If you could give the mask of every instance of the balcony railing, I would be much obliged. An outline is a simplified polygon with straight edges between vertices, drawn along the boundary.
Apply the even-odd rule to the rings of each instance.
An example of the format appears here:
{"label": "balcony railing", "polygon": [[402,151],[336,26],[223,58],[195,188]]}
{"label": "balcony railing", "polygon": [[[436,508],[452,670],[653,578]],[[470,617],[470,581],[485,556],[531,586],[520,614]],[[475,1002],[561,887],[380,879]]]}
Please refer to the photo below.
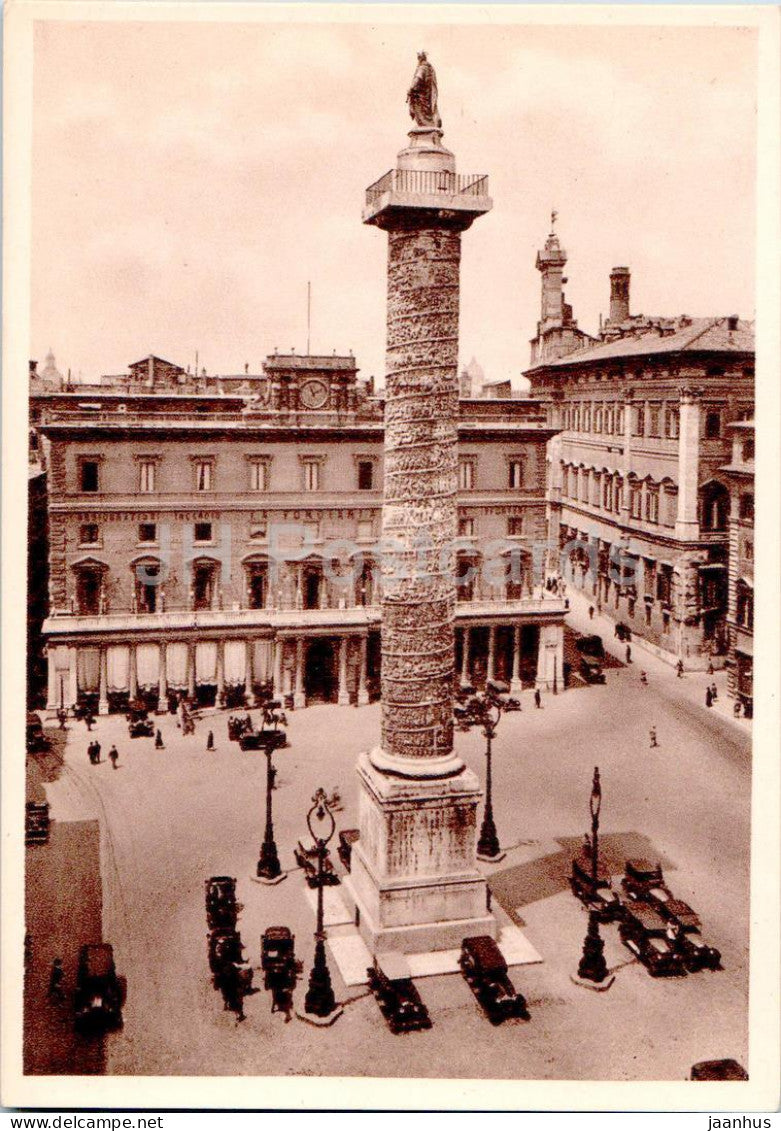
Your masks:
{"label": "balcony railing", "polygon": [[371,206],[385,193],[390,192],[426,196],[438,194],[476,196],[488,196],[488,175],[472,174],[461,174],[445,171],[392,169],[366,190],[366,205]]}

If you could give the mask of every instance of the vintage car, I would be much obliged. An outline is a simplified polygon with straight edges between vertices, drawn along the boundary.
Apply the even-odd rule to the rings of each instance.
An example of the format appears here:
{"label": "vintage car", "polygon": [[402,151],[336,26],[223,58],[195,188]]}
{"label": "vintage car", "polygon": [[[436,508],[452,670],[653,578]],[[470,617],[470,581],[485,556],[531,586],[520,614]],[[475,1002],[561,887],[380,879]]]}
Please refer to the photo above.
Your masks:
{"label": "vintage car", "polygon": [[260,731],[243,733],[239,739],[239,746],[242,751],[267,750],[274,750],[285,746],[287,742],[286,732],[278,729],[261,729]]}
{"label": "vintage car", "polygon": [[240,909],[236,899],[235,890],[236,882],[235,878],[224,876],[214,876],[205,881],[206,892],[205,897],[207,920],[210,930],[235,928],[238,914]]}
{"label": "vintage car", "polygon": [[252,718],[248,715],[244,717],[234,716],[229,716],[227,723],[227,728],[229,741],[239,741],[242,736],[253,732]]}
{"label": "vintage car", "polygon": [[44,752],[48,750],[50,745],[49,741],[44,734],[42,724],[38,715],[34,712],[28,712],[26,719],[26,752],[32,753]]}
{"label": "vintage car", "polygon": [[36,844],[48,844],[50,829],[49,804],[43,803],[27,802],[25,812],[25,844],[29,845]]}
{"label": "vintage car", "polygon": [[153,720],[147,718],[145,719],[139,719],[129,722],[128,726],[129,738],[146,737],[154,737],[155,729]]}
{"label": "vintage car", "polygon": [[589,655],[581,655],[579,662],[579,673],[584,680],[590,684],[606,684],[606,679],[601,662],[596,657]]}
{"label": "vintage car", "polygon": [[631,641],[631,628],[623,622],[617,622],[615,626],[614,634],[620,641],[627,642]]}
{"label": "vintage car", "polygon": [[721,954],[717,949],[706,944],[700,935],[701,921],[691,907],[683,901],[669,899],[655,907],[677,930],[675,946],[682,958],[687,970],[692,973],[704,969],[716,970],[721,968]]}
{"label": "vintage car", "polygon": [[240,933],[234,929],[212,930],[207,937],[208,943],[208,954],[209,968],[213,975],[217,975],[226,964],[231,963],[239,965],[244,963],[245,959],[244,950]]}
{"label": "vintage car", "polygon": [[593,656],[599,659],[603,659],[605,655],[605,651],[602,639],[599,635],[593,634],[580,637],[575,640],[575,649],[582,655],[588,655]]}
{"label": "vintage car", "polygon": [[351,868],[351,861],[353,845],[360,839],[360,833],[358,829],[346,829],[339,832],[339,842],[337,850],[339,857],[347,871],[350,872]]}
{"label": "vintage car", "polygon": [[699,1062],[693,1065],[690,1074],[690,1080],[695,1081],[747,1081],[749,1077],[745,1069],[734,1059],[728,1058]]}
{"label": "vintage car", "polygon": [[572,858],[572,868],[569,881],[573,893],[589,911],[594,911],[601,922],[609,922],[619,917],[622,909],[617,893],[613,891],[610,876],[604,861],[600,856],[598,863],[598,872],[595,886],[592,874],[592,862],[590,856],[581,854]]}
{"label": "vintage car", "polygon": [[122,1025],[122,1008],[125,996],[125,983],[116,973],[112,945],[105,943],[82,945],[79,955],[74,997],[75,1023],[78,1028],[98,1027],[103,1028],[115,1028]]}
{"label": "vintage car", "polygon": [[[303,869],[307,884],[312,888],[316,888],[318,883],[318,851],[316,846],[308,848],[299,841],[294,851],[294,855],[297,865]],[[334,869],[329,853],[326,851],[323,861],[323,885],[336,885],[341,882],[339,876]]]}
{"label": "vintage car", "polygon": [[681,956],[675,948],[669,934],[669,924],[657,911],[647,903],[637,901],[624,907],[624,915],[619,927],[619,934],[624,945],[636,955],[654,977],[685,975],[686,970]]}
{"label": "vintage car", "polygon": [[268,927],[261,938],[261,967],[264,973],[264,984],[266,989],[277,989],[294,988],[296,980],[296,963],[294,947],[295,939],[288,927],[282,926]]}
{"label": "vintage car", "polygon": [[655,888],[664,889],[667,893],[667,897],[671,898],[669,891],[665,888],[663,872],[660,865],[647,860],[638,858],[625,860],[625,874],[621,881],[621,885],[629,898],[634,900],[651,901],[649,893]]}
{"label": "vintage car", "polygon": [[412,980],[408,964],[404,956],[397,953],[386,953],[375,956],[373,967],[367,969],[368,984],[390,1029],[394,1034],[431,1028],[431,1021],[427,1010]]}
{"label": "vintage car", "polygon": [[497,1025],[510,1018],[530,1019],[525,998],[515,988],[508,975],[507,964],[496,942],[489,936],[476,936],[463,939],[459,962],[463,975],[492,1024]]}

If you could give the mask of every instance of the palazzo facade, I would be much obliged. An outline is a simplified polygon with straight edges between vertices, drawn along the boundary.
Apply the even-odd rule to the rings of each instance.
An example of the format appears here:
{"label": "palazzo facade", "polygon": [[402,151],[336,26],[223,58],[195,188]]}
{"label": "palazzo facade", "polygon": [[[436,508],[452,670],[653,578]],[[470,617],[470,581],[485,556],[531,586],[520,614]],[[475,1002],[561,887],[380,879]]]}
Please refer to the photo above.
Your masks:
{"label": "palazzo facade", "polygon": [[[34,389],[31,401],[36,457],[46,472],[48,523],[48,614],[42,627],[47,663],[46,706],[52,710],[88,700],[101,713],[124,709],[128,701],[143,697],[153,709],[169,709],[181,694],[205,704],[237,705],[268,682],[298,708],[312,702],[365,703],[379,693],[382,572],[394,569],[393,547],[380,544],[380,514],[383,480],[383,405],[368,382],[359,381],[354,358],[274,355],[267,358],[261,374],[196,379],[179,367],[152,357],[130,367],[130,376],[91,386]],[[539,585],[546,542],[546,445],[553,432],[540,403],[527,399],[460,401],[456,664],[465,683],[505,677],[517,692],[523,686],[563,686],[563,604]]]}
{"label": "palazzo facade", "polygon": [[731,453],[731,425],[754,415],[754,327],[736,316],[709,318],[653,318],[630,314],[630,271],[618,266],[611,274],[610,314],[595,339],[579,331],[561,291],[566,254],[552,231],[536,264],[542,275],[542,319],[532,346],[532,368],[526,371],[533,395],[546,401],[554,437],[550,445],[549,511],[552,528],[558,527],[564,568],[605,614],[626,624],[661,657],[693,669],[724,664],[728,650],[728,565],[730,538],[730,493],[719,471]]}

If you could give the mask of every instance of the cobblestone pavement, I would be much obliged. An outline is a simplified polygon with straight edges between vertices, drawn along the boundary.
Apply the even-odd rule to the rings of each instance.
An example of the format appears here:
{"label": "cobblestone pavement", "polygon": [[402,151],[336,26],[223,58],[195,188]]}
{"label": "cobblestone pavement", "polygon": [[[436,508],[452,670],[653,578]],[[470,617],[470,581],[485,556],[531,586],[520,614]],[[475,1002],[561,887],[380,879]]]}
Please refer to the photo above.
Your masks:
{"label": "cobblestone pavement", "polygon": [[[263,830],[264,759],[227,741],[227,712],[199,721],[195,735],[182,738],[171,716],[158,719],[167,749],[156,752],[151,739],[128,739],[124,718],[99,719],[98,735],[105,751],[115,740],[120,754],[119,767],[88,765],[84,724],[70,724],[65,758],[86,783],[78,793],[64,775],[45,787],[57,821],[94,817],[102,823],[103,936],[115,946],[118,968],[129,980],[124,1030],[106,1038],[106,1072],[124,1074],[303,1074],[565,1079],[685,1079],[693,1061],[730,1056],[747,1063],[747,1028],[750,735],[680,693],[674,671],[656,674],[644,689],[635,665],[608,670],[606,684],[543,697],[543,708],[535,710],[531,692],[523,692],[523,712],[504,717],[495,747],[495,817],[507,858],[492,871],[491,883],[502,914],[520,925],[545,962],[515,969],[514,978],[529,1000],[532,1022],[491,1027],[459,974],[426,978],[417,983],[434,1021],[431,1031],[394,1038],[363,988],[346,989],[331,961],[336,997],[349,1004],[333,1029],[320,1030],[271,1012],[270,997],[263,991],[247,999],[245,1023],[224,1012],[207,974],[203,880],[212,873],[236,875],[243,910],[239,924],[251,963],[259,964],[259,934],[272,923],[291,926],[305,971],[295,995],[301,1006],[313,950],[313,921],[299,870],[274,888],[252,882]],[[615,925],[603,928],[607,963],[617,971],[616,984],[605,994],[595,994],[571,984],[586,927],[586,916],[566,885],[567,859],[586,831],[592,770],[597,763],[602,773],[602,844],[617,868],[629,853],[661,857],[673,894],[691,903],[702,915],[705,938],[723,952],[724,971],[653,980],[620,943]],[[283,868],[294,869],[293,847],[306,832],[305,814],[315,787],[338,788],[344,801],[337,828],[356,825],[355,759],[379,734],[379,707],[317,706],[290,714],[289,748],[276,755],[275,828]],[[483,747],[477,734],[457,735],[458,751],[482,777]],[[649,749],[649,725],[656,725],[660,746]],[[217,751],[205,751],[208,729],[215,733]]]}

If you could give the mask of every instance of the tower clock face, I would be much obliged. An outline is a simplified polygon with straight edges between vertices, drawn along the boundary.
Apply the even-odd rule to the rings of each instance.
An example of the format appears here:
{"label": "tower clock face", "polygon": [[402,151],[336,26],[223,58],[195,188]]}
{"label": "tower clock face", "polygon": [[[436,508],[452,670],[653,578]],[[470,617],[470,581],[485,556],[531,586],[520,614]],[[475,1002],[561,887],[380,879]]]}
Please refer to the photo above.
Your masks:
{"label": "tower clock face", "polygon": [[328,388],[323,382],[316,380],[311,380],[304,383],[300,390],[300,401],[305,408],[312,409],[317,409],[321,408],[325,405],[328,398]]}

